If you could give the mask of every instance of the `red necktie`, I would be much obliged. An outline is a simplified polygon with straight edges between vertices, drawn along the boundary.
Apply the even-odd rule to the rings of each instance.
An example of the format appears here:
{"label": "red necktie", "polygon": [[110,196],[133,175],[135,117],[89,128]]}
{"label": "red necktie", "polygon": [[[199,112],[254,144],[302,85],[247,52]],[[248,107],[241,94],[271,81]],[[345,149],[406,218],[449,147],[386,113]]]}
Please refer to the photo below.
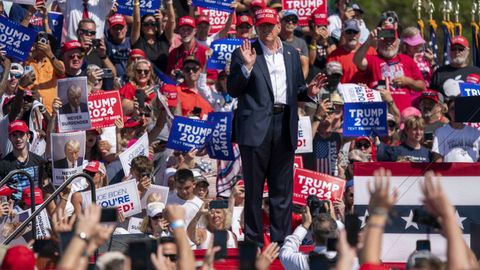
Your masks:
{"label": "red necktie", "polygon": [[84,1],[83,4],[84,8],[83,12],[82,19],[89,18],[88,9],[88,1]]}

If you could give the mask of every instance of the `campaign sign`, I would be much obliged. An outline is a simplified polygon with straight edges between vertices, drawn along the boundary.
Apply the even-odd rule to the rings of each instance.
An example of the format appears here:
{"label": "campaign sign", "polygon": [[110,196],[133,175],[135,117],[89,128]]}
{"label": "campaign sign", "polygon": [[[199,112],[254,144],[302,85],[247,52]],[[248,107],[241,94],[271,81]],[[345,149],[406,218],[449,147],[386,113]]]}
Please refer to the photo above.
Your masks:
{"label": "campaign sign", "polygon": [[342,84],[339,88],[339,92],[341,93],[345,103],[369,102],[383,102],[379,91],[364,87],[360,85],[354,84]]}
{"label": "campaign sign", "polygon": [[145,209],[147,204],[147,200],[149,196],[153,193],[158,193],[156,194],[160,195],[161,200],[160,202],[164,203],[166,205],[167,203],[169,191],[169,188],[165,186],[155,185],[150,185],[150,186],[146,191],[142,198],[141,199],[141,203],[142,209]]}
{"label": "campaign sign", "polygon": [[325,17],[325,20],[328,16],[327,9],[327,0],[282,0],[283,10],[295,10],[298,12],[299,20],[298,24],[301,26],[307,26],[312,12],[317,9],[321,10]]}
{"label": "campaign sign", "polygon": [[[39,239],[46,239],[50,237],[51,235],[51,226],[49,217],[46,209],[44,209],[37,215],[35,219],[36,221],[36,238]],[[31,217],[31,210],[30,208],[26,210],[18,213],[17,212],[18,217],[18,221],[21,222],[25,221],[30,215]],[[32,229],[30,224],[27,228],[28,228],[24,233],[28,232]],[[40,205],[36,206],[40,208]]]}
{"label": "campaign sign", "polygon": [[303,157],[298,155],[295,155],[294,158],[294,169],[302,168],[304,167],[303,164]]}
{"label": "campaign sign", "polygon": [[61,42],[63,25],[64,17],[62,13],[54,12],[49,12],[48,15],[48,20],[49,26],[52,31],[52,33],[58,43],[60,43]]}
{"label": "campaign sign", "polygon": [[217,123],[213,131],[211,139],[207,144],[207,148],[208,154],[210,158],[222,160],[235,160],[235,156],[232,144],[231,143],[232,126],[233,112],[212,112],[208,114],[207,122]]}
{"label": "campaign sign", "polygon": [[233,51],[242,45],[243,41],[242,39],[230,38],[226,38],[224,39],[216,40],[211,43],[210,47],[213,52],[208,62],[208,69],[217,69],[222,70],[226,68],[227,62],[230,62]]}
{"label": "campaign sign", "polygon": [[232,0],[193,0],[193,5],[199,7],[227,12],[229,13],[233,12],[233,10],[230,6],[232,2]]}
{"label": "campaign sign", "polygon": [[11,2],[19,4],[22,4],[33,5],[31,6],[35,5],[35,4],[37,0],[2,0],[4,1]]}
{"label": "campaign sign", "polygon": [[147,156],[148,158],[149,153],[149,149],[148,134],[146,133],[141,137],[132,145],[126,150],[119,155],[119,158],[125,175],[130,175],[130,172],[131,162],[135,157],[140,156]]}
{"label": "campaign sign", "polygon": [[188,117],[175,116],[173,121],[168,140],[167,144],[167,148],[178,150],[184,152],[188,152],[194,148],[199,149],[203,147],[210,139],[212,134],[215,127],[215,123],[210,122],[202,120],[194,119],[186,118]]}
{"label": "campaign sign", "polygon": [[459,83],[460,88],[461,96],[465,97],[472,96],[480,96],[480,84],[469,83],[465,83],[461,82],[462,83]]}
{"label": "campaign sign", "polygon": [[129,233],[133,234],[137,234],[142,233],[140,229],[143,220],[144,219],[140,218],[131,217],[128,224],[128,229],[127,229]]}
{"label": "campaign sign", "polygon": [[[230,14],[228,12],[211,9],[208,9],[200,7],[198,9],[199,14],[208,17],[210,22],[210,28],[209,35],[211,35],[221,31],[225,25],[227,21]],[[234,24],[234,22],[231,23]]]}
{"label": "campaign sign", "polygon": [[28,56],[35,41],[36,40],[37,32],[31,29],[25,27],[15,22],[11,21],[7,18],[0,16],[0,44],[6,46],[1,50],[5,50],[7,56],[15,58],[21,61],[25,61]]}
{"label": "campaign sign", "polygon": [[298,133],[297,148],[295,152],[296,153],[309,153],[313,151],[313,144],[312,131],[310,118],[307,116],[303,116],[299,118],[298,127]]}
{"label": "campaign sign", "polygon": [[115,126],[115,119],[122,119],[123,115],[121,103],[120,95],[118,91],[108,91],[106,92],[96,93],[88,95],[88,104],[90,116],[91,121],[92,129],[102,128],[111,126]]}
{"label": "campaign sign", "polygon": [[387,105],[383,102],[372,102],[368,103],[344,103],[344,112],[343,135],[347,137],[366,136],[374,135],[377,136],[388,136],[387,119]]}
{"label": "campaign sign", "polygon": [[306,200],[309,195],[316,195],[321,200],[327,200],[342,199],[345,187],[346,181],[340,178],[321,173],[300,168],[296,168],[294,172],[294,184],[293,197],[292,202],[296,204],[302,205],[306,205]]}
{"label": "campaign sign", "polygon": [[[157,9],[160,9],[160,0],[141,0],[139,1],[140,7],[140,12],[141,16],[145,15],[146,14],[155,14]],[[133,12],[133,6],[134,0],[117,0],[117,12],[124,15],[131,16],[132,16]]]}
{"label": "campaign sign", "polygon": [[84,77],[76,77],[60,79],[57,81],[58,97],[62,100],[62,105],[59,110],[58,121],[59,132],[66,132],[91,129],[91,122],[88,105],[88,94],[87,77],[83,76]]}
{"label": "campaign sign", "polygon": [[[110,185],[97,189],[96,190],[96,204],[101,206],[103,208],[117,208],[119,212],[123,213],[124,217],[128,217],[142,212],[140,200],[136,180],[131,180],[123,182],[112,185]],[[81,192],[84,206],[91,204],[91,191]]]}

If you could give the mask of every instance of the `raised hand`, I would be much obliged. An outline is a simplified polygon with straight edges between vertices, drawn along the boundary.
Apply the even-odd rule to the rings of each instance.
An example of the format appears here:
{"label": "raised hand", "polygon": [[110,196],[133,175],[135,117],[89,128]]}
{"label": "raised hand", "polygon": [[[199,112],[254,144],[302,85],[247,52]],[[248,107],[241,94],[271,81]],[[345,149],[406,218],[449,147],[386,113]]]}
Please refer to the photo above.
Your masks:
{"label": "raised hand", "polygon": [[255,64],[256,58],[256,52],[254,48],[253,49],[250,42],[248,39],[244,39],[246,40],[243,40],[243,43],[240,48],[240,51],[243,62],[247,69],[250,70],[252,69],[254,64]]}
{"label": "raised hand", "polygon": [[262,253],[258,253],[255,265],[257,270],[267,270],[275,259],[279,256],[279,252],[280,248],[276,242],[271,242],[265,249]]}
{"label": "raised hand", "polygon": [[434,216],[443,218],[449,217],[453,217],[455,214],[455,210],[454,208],[446,196],[440,183],[440,175],[435,175],[432,171],[428,171],[425,175],[424,183],[420,186],[425,197],[423,200],[426,210]]}
{"label": "raised hand", "polygon": [[391,171],[380,168],[374,172],[374,176],[373,187],[371,186],[372,182],[369,183],[368,187],[370,194],[369,210],[372,211],[375,209],[382,209],[388,212],[393,206],[397,200],[398,196],[398,192],[395,188],[394,193],[390,194],[390,183]]}
{"label": "raised hand", "polygon": [[322,88],[328,84],[327,78],[325,74],[321,73],[318,73],[310,83],[309,85],[308,83],[308,95],[310,96],[314,96],[318,94]]}

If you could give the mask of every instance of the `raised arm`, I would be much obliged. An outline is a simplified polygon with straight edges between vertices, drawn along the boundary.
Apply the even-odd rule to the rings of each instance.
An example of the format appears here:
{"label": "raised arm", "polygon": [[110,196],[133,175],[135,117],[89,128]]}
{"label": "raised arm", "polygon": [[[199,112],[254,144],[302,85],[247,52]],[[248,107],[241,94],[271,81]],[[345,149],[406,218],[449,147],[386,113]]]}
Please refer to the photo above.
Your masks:
{"label": "raised arm", "polygon": [[139,0],[135,0],[134,4],[133,5],[133,21],[131,35],[131,44],[134,45],[135,45],[140,37],[141,29],[141,18],[140,13]]}
{"label": "raised arm", "polygon": [[230,13],[230,14],[224,26],[219,33],[218,37],[219,39],[224,38],[227,36],[232,24],[233,19],[236,15],[235,11],[236,7],[237,9],[238,3],[236,0],[231,3],[230,7],[233,8],[234,11]]}
{"label": "raised arm", "polygon": [[241,47],[234,51],[232,55],[232,59],[230,67],[230,73],[227,80],[227,90],[229,94],[233,97],[237,97],[241,95],[244,91],[256,60],[256,51],[252,46],[249,40],[245,39]]}
{"label": "raised arm", "polygon": [[164,30],[165,31],[165,35],[169,43],[169,45],[172,45],[175,36],[174,31],[176,27],[176,14],[173,5],[173,0],[167,0],[166,3],[167,15],[168,19]]}
{"label": "raised arm", "polygon": [[357,68],[362,71],[365,71],[368,65],[368,61],[366,58],[367,53],[369,49],[369,47],[376,43],[377,39],[377,33],[378,29],[373,29],[375,30],[371,31],[369,36],[367,40],[360,47],[355,53],[354,56],[353,61]]}
{"label": "raised arm", "polygon": [[167,219],[171,225],[173,232],[174,237],[176,241],[178,250],[178,270],[186,270],[195,269],[195,260],[193,252],[190,247],[189,239],[185,230],[185,225],[184,221],[185,217],[185,211],[182,206],[176,205],[169,205],[166,207],[167,211]]}
{"label": "raised arm", "polygon": [[187,230],[187,234],[191,241],[195,243],[197,245],[199,245],[204,242],[206,237],[205,230],[197,227],[200,218],[208,213],[208,202],[204,202],[202,206],[188,225]]}

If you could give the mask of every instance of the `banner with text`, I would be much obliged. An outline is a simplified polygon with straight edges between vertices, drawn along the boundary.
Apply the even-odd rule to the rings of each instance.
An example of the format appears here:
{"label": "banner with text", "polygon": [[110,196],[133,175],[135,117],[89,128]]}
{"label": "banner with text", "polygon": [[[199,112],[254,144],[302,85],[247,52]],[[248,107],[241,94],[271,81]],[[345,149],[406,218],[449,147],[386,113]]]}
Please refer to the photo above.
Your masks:
{"label": "banner with text", "polygon": [[235,156],[232,143],[231,142],[232,128],[233,112],[213,112],[208,114],[207,122],[217,123],[212,133],[211,140],[207,144],[207,149],[209,157],[214,159],[225,160],[235,160]]}
{"label": "banner with text", "polygon": [[31,29],[25,27],[4,17],[0,16],[0,45],[4,45],[0,49],[5,51],[7,56],[15,58],[23,62],[26,60],[37,37],[37,32]]}
{"label": "banner with text", "polygon": [[210,46],[213,52],[208,62],[208,69],[217,69],[222,70],[226,68],[227,62],[230,62],[233,51],[242,45],[243,39],[225,38],[227,39],[222,39],[213,41]]}
{"label": "banner with text", "polygon": [[76,77],[61,79],[57,80],[57,96],[62,100],[62,105],[59,110],[58,119],[59,132],[66,132],[91,129],[90,114],[89,115],[88,100],[87,77],[83,76],[84,77]]}
{"label": "banner with text", "polygon": [[92,129],[102,128],[111,126],[115,126],[115,119],[122,119],[123,115],[121,102],[120,95],[118,91],[107,91],[105,92],[90,94],[88,97],[88,104],[91,121]]}
{"label": "banner with text", "polygon": [[326,0],[282,0],[283,10],[296,10],[298,14],[299,18],[298,24],[301,26],[307,26],[312,12],[317,9],[322,11],[320,12],[324,14],[326,20],[327,16],[328,17]]}
{"label": "banner with text", "polygon": [[19,4],[23,4],[32,5],[32,6],[35,5],[35,4],[37,0],[2,0],[5,1]]}
{"label": "banner with text", "polygon": [[325,174],[300,168],[296,168],[294,172],[294,178],[293,203],[301,205],[306,205],[306,200],[309,195],[316,195],[321,200],[327,200],[342,199],[345,187],[346,181],[343,179]]}
{"label": "banner with text", "polygon": [[387,105],[383,102],[372,102],[368,103],[344,103],[344,111],[343,136],[347,137],[368,136],[372,135],[381,137],[382,136],[388,136],[387,119]]}
{"label": "banner with text", "polygon": [[230,8],[230,6],[233,1],[231,0],[193,0],[193,5],[199,7],[221,11],[232,13],[234,9]]}
{"label": "banner with text", "polygon": [[135,157],[140,156],[144,156],[148,157],[149,155],[149,147],[148,134],[146,133],[141,137],[132,145],[126,150],[119,155],[119,158],[123,169],[126,176],[130,175],[130,172],[131,162]]}
{"label": "banner with text", "polygon": [[[123,182],[116,184],[103,187],[96,190],[96,204],[101,206],[103,208],[117,208],[119,212],[123,213],[124,217],[128,217],[142,212],[140,200],[136,180],[128,180],[130,181]],[[91,203],[91,191],[87,191],[82,193],[83,206],[90,205]]]}
{"label": "banner with text", "polygon": [[[36,216],[36,235],[37,239],[46,239],[50,237],[51,227],[50,220],[46,209],[45,209],[40,212],[40,214]],[[17,213],[18,217],[18,221],[21,222],[25,221],[30,215],[31,217],[31,209],[29,209],[24,211]],[[28,229],[23,233],[30,231],[31,229],[31,224],[27,227]]]}
{"label": "banner with text", "polygon": [[143,235],[143,232],[141,232],[140,228],[143,221],[143,220],[144,219],[140,218],[131,217],[128,224],[128,229],[127,229],[129,233],[134,234],[138,234],[142,233]]}
{"label": "banner with text", "polygon": [[303,116],[299,118],[298,127],[298,133],[297,148],[295,152],[296,153],[311,153],[313,150],[313,144],[312,131],[310,117],[306,116]]}
{"label": "banner with text", "polygon": [[[155,14],[157,9],[160,9],[160,1],[162,0],[141,0],[139,1],[140,7],[140,12],[141,16],[145,15],[146,14]],[[134,0],[116,0],[117,4],[117,12],[124,15],[131,16],[132,16],[133,12],[133,6]]]}
{"label": "banner with text", "polygon": [[[217,33],[223,29],[227,21],[230,14],[228,12],[211,9],[203,8],[199,7],[198,9],[198,13],[205,16],[209,18],[210,24],[210,28],[209,35],[213,35],[213,34]],[[236,21],[232,21],[232,27],[234,27]]]}
{"label": "banner with text", "polygon": [[61,43],[62,37],[62,31],[63,27],[64,17],[62,13],[54,12],[49,12],[48,15],[48,20],[49,26],[52,31],[52,33],[58,43]]}
{"label": "banner with text", "polygon": [[51,153],[53,168],[52,166],[53,178],[53,184],[57,186],[61,185],[66,180],[74,174],[83,172],[83,164],[85,159],[86,131],[78,131],[80,132],[64,133],[51,133]]}
{"label": "banner with text", "polygon": [[211,138],[211,136],[215,127],[215,123],[210,122],[202,120],[192,119],[186,117],[176,116],[173,121],[168,140],[167,144],[167,148],[178,150],[184,152],[188,152],[194,148],[199,149],[205,146],[205,145]]}
{"label": "banner with text", "polygon": [[480,84],[469,83],[465,83],[461,82],[462,83],[459,83],[460,88],[461,96],[465,97],[472,96],[480,96]]}
{"label": "banner with text", "polygon": [[343,84],[338,87],[340,93],[341,93],[345,103],[369,102],[381,102],[383,101],[380,95],[379,91],[364,87],[360,85],[354,84]]}

